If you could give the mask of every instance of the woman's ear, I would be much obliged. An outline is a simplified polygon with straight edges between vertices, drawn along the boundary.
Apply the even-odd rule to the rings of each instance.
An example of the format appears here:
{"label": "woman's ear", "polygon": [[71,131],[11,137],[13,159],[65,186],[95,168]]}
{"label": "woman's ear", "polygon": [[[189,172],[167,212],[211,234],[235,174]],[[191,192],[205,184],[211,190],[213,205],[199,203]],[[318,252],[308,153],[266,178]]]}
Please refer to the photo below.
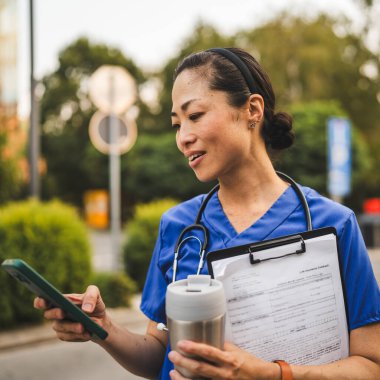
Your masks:
{"label": "woman's ear", "polygon": [[264,113],[264,100],[262,96],[258,94],[251,94],[248,100],[248,104],[249,120],[253,122],[259,122],[263,119]]}

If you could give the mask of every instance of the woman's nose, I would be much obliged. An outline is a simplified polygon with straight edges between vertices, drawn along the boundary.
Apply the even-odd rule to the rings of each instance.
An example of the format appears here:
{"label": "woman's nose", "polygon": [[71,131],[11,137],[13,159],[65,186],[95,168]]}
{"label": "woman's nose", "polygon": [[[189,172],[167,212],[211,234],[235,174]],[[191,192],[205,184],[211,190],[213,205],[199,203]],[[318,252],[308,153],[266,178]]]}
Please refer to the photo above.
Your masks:
{"label": "woman's nose", "polygon": [[195,142],[196,140],[196,136],[186,125],[182,125],[180,129],[178,130],[177,141],[179,145],[185,147]]}

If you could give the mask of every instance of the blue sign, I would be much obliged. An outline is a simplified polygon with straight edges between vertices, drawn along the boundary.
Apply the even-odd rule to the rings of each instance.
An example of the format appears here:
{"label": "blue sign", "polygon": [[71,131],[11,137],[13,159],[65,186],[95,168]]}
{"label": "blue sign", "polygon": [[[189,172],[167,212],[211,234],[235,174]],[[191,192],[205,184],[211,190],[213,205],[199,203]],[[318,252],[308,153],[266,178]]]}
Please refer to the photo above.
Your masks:
{"label": "blue sign", "polygon": [[328,133],[328,190],[331,196],[345,196],[349,194],[351,190],[351,167],[352,163],[351,144],[351,124],[348,119],[335,117],[329,118],[327,123]]}

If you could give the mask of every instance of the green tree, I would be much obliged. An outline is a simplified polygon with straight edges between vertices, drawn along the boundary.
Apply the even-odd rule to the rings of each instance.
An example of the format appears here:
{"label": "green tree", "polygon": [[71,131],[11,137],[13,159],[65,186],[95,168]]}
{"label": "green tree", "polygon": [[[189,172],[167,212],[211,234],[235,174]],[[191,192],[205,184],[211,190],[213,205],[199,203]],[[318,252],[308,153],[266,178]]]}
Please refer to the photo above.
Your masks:
{"label": "green tree", "polygon": [[135,148],[128,154],[128,171],[127,194],[130,194],[132,204],[145,202],[155,199],[165,198],[169,195],[176,199],[187,199],[201,193],[207,192],[211,185],[202,183],[197,180],[193,172],[189,167],[187,161],[178,150],[175,141],[175,132],[171,130],[171,133],[162,134],[158,137],[154,135],[143,134],[137,142]]}
{"label": "green tree", "polygon": [[[361,35],[356,35],[351,32],[351,25],[346,21],[333,20],[323,15],[311,21],[306,19],[285,14],[256,29],[240,32],[237,37],[240,45],[250,51],[259,59],[271,78],[277,97],[279,108],[298,102],[336,99],[356,126],[363,134],[369,144],[370,152],[376,162],[380,162],[380,155],[378,147],[380,142],[380,109],[379,105],[380,71],[379,53],[372,52],[365,46]],[[368,193],[377,192],[380,181],[380,173],[374,173],[366,182]],[[339,27],[339,36],[334,32]]]}
{"label": "green tree", "polygon": [[[61,53],[59,59],[59,68],[53,73],[45,77],[43,81],[45,89],[41,104],[42,124],[42,152],[47,161],[48,172],[43,181],[43,196],[47,198],[56,197],[80,206],[84,191],[91,188],[108,188],[108,157],[95,150],[88,138],[88,127],[90,119],[95,110],[88,98],[86,81],[93,71],[103,64],[117,64],[127,68],[140,84],[144,84],[148,77],[138,70],[132,62],[124,57],[120,51],[101,45],[91,44],[87,39],[81,38],[68,46]],[[210,185],[203,185],[199,183],[176,147],[174,134],[170,126],[172,76],[174,68],[180,57],[188,54],[195,49],[204,49],[207,40],[208,46],[223,45],[232,39],[221,37],[215,29],[207,26],[199,25],[195,34],[185,42],[186,48],[168,63],[161,73],[151,74],[150,79],[157,79],[161,84],[160,103],[158,111],[152,109],[139,99],[138,103],[139,115],[137,122],[139,135],[136,145],[129,153],[121,157],[123,204],[130,209],[136,202],[144,202],[160,197],[172,196],[183,200],[208,189]]]}
{"label": "green tree", "polygon": [[[279,159],[275,164],[278,169],[287,173],[296,179],[300,183],[311,187],[323,194],[328,195],[327,190],[327,121],[330,116],[347,117],[347,113],[335,101],[316,101],[318,102],[301,103],[290,106],[288,111],[294,116],[294,126],[296,137],[294,146]],[[365,183],[373,166],[373,161],[370,156],[367,144],[357,127],[353,126],[352,131],[352,193],[347,199],[347,203],[355,209],[360,210],[364,194],[362,184]]]}
{"label": "green tree", "polygon": [[[88,126],[95,109],[88,97],[87,85],[89,77],[97,68],[105,64],[119,65],[127,69],[138,82],[142,83],[145,79],[142,73],[132,61],[128,59],[118,50],[102,44],[92,44],[85,38],[80,38],[64,49],[59,56],[59,66],[57,70],[43,79],[45,90],[41,102],[42,144],[41,142],[42,153],[47,162],[48,171],[42,182],[42,192],[44,198],[58,197],[66,201],[77,205],[81,204],[84,191],[93,188],[103,188],[108,186],[108,157],[95,150],[88,137]],[[125,156],[123,156],[122,164],[125,168]],[[143,104],[138,100],[137,105]]]}

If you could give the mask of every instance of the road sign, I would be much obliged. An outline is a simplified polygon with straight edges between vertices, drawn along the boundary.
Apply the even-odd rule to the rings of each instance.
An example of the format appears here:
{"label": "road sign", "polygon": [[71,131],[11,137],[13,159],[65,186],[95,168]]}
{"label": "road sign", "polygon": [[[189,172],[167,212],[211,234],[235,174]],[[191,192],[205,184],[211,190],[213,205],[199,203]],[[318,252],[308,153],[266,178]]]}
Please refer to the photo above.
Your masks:
{"label": "road sign", "polygon": [[92,74],[89,83],[89,94],[91,99],[100,110],[94,114],[90,122],[89,131],[91,140],[97,149],[104,153],[109,153],[109,169],[110,205],[112,241],[112,248],[114,260],[114,266],[116,271],[120,270],[121,265],[120,254],[120,238],[121,226],[120,203],[120,154],[127,152],[135,143],[137,135],[137,128],[134,120],[130,120],[120,115],[130,108],[135,101],[137,91],[134,79],[125,69],[119,66],[103,65]]}
{"label": "road sign", "polygon": [[110,113],[121,114],[135,102],[137,92],[135,80],[127,70],[120,66],[104,65],[99,68],[91,75],[89,83],[89,94],[91,99],[100,110],[105,113]]}
{"label": "road sign", "polygon": [[328,190],[331,196],[338,197],[342,197],[348,195],[351,190],[351,125],[349,119],[334,117],[329,118],[327,123],[328,133]]}
{"label": "road sign", "polygon": [[[90,138],[94,146],[102,153],[109,154],[114,146],[115,152],[117,154],[123,154],[129,151],[135,143],[137,136],[137,127],[135,121],[126,117],[106,114],[98,110],[92,117],[90,122],[89,131]],[[111,143],[111,127],[113,121],[117,130],[115,142]]]}

